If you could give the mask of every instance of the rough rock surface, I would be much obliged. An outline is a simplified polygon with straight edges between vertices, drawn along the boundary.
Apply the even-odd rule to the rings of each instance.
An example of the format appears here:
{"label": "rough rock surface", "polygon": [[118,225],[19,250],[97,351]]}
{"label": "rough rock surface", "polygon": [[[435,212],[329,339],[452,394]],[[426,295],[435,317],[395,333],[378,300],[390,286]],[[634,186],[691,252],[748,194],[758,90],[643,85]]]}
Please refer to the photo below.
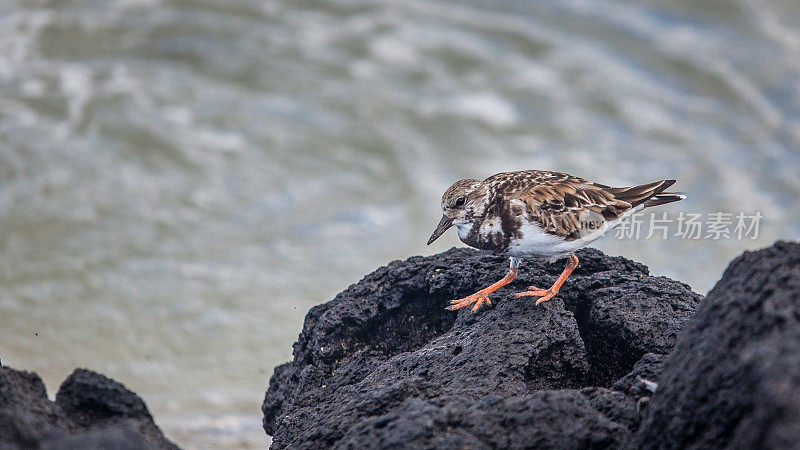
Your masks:
{"label": "rough rock surface", "polygon": [[0,448],[7,449],[178,449],[176,445],[165,438],[155,423],[142,399],[119,383],[100,374],[82,369],[75,370],[62,384],[54,402],[48,399],[44,384],[39,376],[32,372],[18,371],[8,367],[0,367]]}
{"label": "rough rock surface", "polygon": [[665,365],[658,389],[653,396],[639,430],[630,443],[629,448],[724,448],[761,449],[800,448],[800,243],[779,242],[771,247],[754,252],[747,252],[733,261],[685,329]]}
{"label": "rough rock surface", "polygon": [[273,448],[357,448],[400,447],[446,448],[541,447],[545,448],[620,447],[638,427],[640,399],[645,396],[639,377],[657,378],[665,355],[670,351],[683,323],[702,300],[686,285],[666,278],[649,276],[645,266],[620,257],[609,257],[591,248],[578,253],[581,263],[556,298],[537,307],[531,299],[515,299],[512,294],[532,285],[548,287],[563,269],[563,265],[524,260],[517,281],[492,295],[493,305],[473,315],[468,309],[452,312],[443,309],[451,299],[463,297],[501,278],[507,270],[508,259],[465,249],[453,249],[439,255],[396,261],[372,273],[327,303],[310,309],[294,350],[294,360],[276,368],[263,404],[264,428],[273,438]]}

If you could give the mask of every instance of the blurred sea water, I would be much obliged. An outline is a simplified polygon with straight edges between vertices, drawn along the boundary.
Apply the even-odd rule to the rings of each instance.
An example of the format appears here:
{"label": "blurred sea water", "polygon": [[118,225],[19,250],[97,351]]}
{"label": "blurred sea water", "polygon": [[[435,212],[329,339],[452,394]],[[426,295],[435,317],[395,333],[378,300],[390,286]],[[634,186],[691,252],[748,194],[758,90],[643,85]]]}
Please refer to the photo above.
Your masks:
{"label": "blurred sea water", "polygon": [[598,248],[646,263],[652,272],[680,279],[704,294],[735,255],[781,238],[798,239],[800,230],[800,10],[793,1],[647,1],[573,0],[527,2],[415,0],[276,1],[96,0],[0,2],[0,356],[5,365],[39,372],[52,394],[75,366],[88,367],[115,378],[142,395],[168,436],[187,448],[264,447],[268,441],[260,427],[260,404],[274,365],[288,360],[305,312],[389,261],[463,245],[451,231],[429,248],[424,243],[440,217],[439,197],[457,178],[483,178],[499,171],[535,168],[565,171],[607,184],[626,185],[673,177],[688,199],[661,209],[669,213],[762,213],[758,239],[604,239]]}

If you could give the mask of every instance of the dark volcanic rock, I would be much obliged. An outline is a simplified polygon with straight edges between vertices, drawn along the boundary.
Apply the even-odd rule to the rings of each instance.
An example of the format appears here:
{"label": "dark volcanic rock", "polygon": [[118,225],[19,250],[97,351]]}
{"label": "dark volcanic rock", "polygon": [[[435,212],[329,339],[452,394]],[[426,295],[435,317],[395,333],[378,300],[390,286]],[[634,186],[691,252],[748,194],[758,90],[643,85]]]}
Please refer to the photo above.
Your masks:
{"label": "dark volcanic rock", "polygon": [[771,449],[800,447],[800,244],[780,242],[769,248],[754,252],[747,252],[733,261],[685,329],[665,364],[658,390],[653,396],[639,430],[630,444],[630,448],[716,448]]}
{"label": "dark volcanic rock", "polygon": [[14,370],[7,367],[0,367],[0,443],[2,448],[34,448],[52,431],[64,429],[70,426],[69,422],[58,410],[54,403],[48,400],[44,384],[38,375],[34,373]]}
{"label": "dark volcanic rock", "polygon": [[105,428],[91,428],[87,431],[78,432],[74,434],[61,434],[46,440],[41,443],[38,450],[132,450],[155,449],[160,448],[155,446],[133,427],[127,424]]}
{"label": "dark volcanic rock", "polygon": [[43,381],[35,373],[19,371],[6,367],[0,367],[0,448],[16,449],[178,449],[176,445],[165,438],[154,422],[142,399],[119,383],[104,376],[84,369],[78,369],[64,381],[53,403],[48,399]]}
{"label": "dark volcanic rock", "polygon": [[683,321],[689,317],[702,299],[685,285],[663,277],[651,277],[644,265],[589,249],[578,252],[581,263],[556,298],[537,307],[530,299],[517,300],[512,295],[530,285],[549,287],[563,268],[562,263],[554,264],[525,260],[516,281],[493,295],[493,305],[473,315],[467,308],[456,313],[443,309],[451,299],[466,296],[504,276],[509,260],[467,249],[454,249],[432,257],[415,257],[380,268],[327,303],[310,309],[294,351],[294,360],[276,368],[263,404],[265,430],[274,437],[273,447],[323,448],[406,447],[440,448],[547,447],[619,447],[638,426],[637,401],[645,395],[635,374],[656,378],[661,368],[661,355],[669,353]]}

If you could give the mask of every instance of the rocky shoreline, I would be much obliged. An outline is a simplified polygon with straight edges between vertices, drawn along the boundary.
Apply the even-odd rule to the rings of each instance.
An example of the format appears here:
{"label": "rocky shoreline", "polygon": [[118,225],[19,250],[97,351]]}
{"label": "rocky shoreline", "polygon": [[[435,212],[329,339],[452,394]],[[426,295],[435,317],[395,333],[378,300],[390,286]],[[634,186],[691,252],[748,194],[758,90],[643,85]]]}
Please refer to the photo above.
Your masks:
{"label": "rocky shoreline", "polygon": [[[272,448],[662,448],[798,448],[800,437],[800,243],[779,242],[770,247],[736,257],[705,299],[681,282],[650,275],[644,265],[587,248],[578,253],[581,263],[557,298],[539,306],[512,296],[529,285],[548,286],[560,272],[560,265],[526,261],[513,284],[493,295],[493,305],[473,315],[467,308],[456,313],[443,309],[449,300],[467,295],[504,275],[507,259],[466,249],[452,249],[441,254],[392,262],[308,313],[291,361],[276,367],[262,406],[264,430],[273,437]],[[0,366],[0,447],[12,449],[178,449],[161,432],[141,398],[117,382],[95,372],[79,368],[64,381],[52,402],[39,375]]]}
{"label": "rocky shoreline", "polygon": [[644,265],[589,249],[578,252],[581,264],[557,298],[538,307],[529,301],[513,299],[512,293],[531,285],[548,286],[558,274],[561,265],[526,262],[512,286],[497,292],[493,306],[474,315],[466,309],[455,313],[443,310],[449,300],[467,295],[503,276],[507,259],[456,248],[441,254],[394,262],[372,273],[328,302],[309,310],[291,362],[276,367],[263,403],[264,428],[273,438],[272,448],[726,448],[744,443],[742,448],[795,448],[800,440],[800,244],[780,242],[767,249],[746,253],[733,261],[706,300],[684,284],[664,277],[651,277]]}
{"label": "rocky shoreline", "polygon": [[61,385],[54,401],[48,399],[44,383],[37,374],[2,366],[0,370],[0,448],[7,449],[75,450],[82,449],[116,449],[123,450],[146,449],[179,449],[176,445],[164,437],[141,398],[121,384],[100,374],[84,369],[76,369]]}

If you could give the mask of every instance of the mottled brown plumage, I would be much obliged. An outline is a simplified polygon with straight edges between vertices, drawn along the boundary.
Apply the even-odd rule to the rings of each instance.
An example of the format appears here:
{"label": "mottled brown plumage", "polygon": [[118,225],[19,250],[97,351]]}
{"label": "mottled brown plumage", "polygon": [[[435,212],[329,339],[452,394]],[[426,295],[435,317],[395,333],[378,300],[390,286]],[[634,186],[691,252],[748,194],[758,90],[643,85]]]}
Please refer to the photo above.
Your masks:
{"label": "mottled brown plumage", "polygon": [[664,180],[634,187],[614,188],[563,173],[546,171],[529,170],[525,171],[500,173],[484,180],[490,189],[501,194],[504,201],[519,200],[525,204],[525,213],[539,224],[543,230],[569,240],[579,239],[580,235],[580,212],[591,211],[600,215],[607,221],[615,220],[622,214],[660,193],[673,184],[676,180]]}
{"label": "mottled brown plumage", "polygon": [[499,173],[483,180],[467,179],[456,181],[442,196],[443,217],[427,243],[430,244],[452,225],[456,225],[461,240],[470,246],[511,256],[511,268],[505,278],[494,285],[464,299],[454,301],[450,308],[457,309],[474,303],[473,312],[485,301],[489,303],[488,294],[514,279],[520,257],[546,257],[554,260],[564,256],[570,256],[567,268],[554,286],[546,290],[532,287],[519,296],[541,296],[537,303],[550,299],[577,264],[577,259],[573,252],[599,238],[626,217],[644,208],[673,202],[686,198],[681,194],[665,192],[676,180],[665,180],[629,187],[612,187],[560,172],[533,170]]}

